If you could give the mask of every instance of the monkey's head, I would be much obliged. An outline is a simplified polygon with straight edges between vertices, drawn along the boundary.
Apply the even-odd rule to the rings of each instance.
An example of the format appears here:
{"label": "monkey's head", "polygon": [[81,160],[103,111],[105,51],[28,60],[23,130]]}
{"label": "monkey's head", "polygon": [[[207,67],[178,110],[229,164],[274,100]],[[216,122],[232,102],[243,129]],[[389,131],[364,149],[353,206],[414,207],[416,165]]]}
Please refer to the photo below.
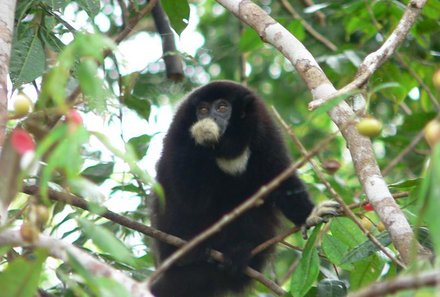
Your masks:
{"label": "monkey's head", "polygon": [[194,116],[194,120],[190,128],[190,134],[196,145],[212,148],[218,147],[223,142],[232,137],[241,136],[239,131],[246,127],[247,125],[255,96],[250,90],[236,83],[228,81],[217,81],[206,85],[196,90],[190,94],[187,100],[191,107]]}
{"label": "monkey's head", "polygon": [[215,81],[199,88],[190,93],[180,106],[176,113],[170,128],[164,141],[164,150],[175,156],[177,160],[188,157],[202,166],[210,166],[213,159],[220,170],[229,175],[237,176],[243,174],[248,168],[249,163],[256,153],[271,148],[267,139],[278,143],[282,143],[274,126],[270,115],[263,102],[251,89],[231,81]]}

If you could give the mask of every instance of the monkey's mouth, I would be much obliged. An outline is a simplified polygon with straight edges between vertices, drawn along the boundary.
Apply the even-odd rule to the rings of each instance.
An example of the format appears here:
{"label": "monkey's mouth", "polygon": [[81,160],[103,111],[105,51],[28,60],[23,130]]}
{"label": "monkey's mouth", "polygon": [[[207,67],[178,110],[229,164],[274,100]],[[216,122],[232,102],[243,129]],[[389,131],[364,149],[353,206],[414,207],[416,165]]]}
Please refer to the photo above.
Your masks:
{"label": "monkey's mouth", "polygon": [[192,137],[198,145],[207,146],[212,146],[218,143],[220,138],[220,129],[216,122],[210,118],[207,118],[200,120],[195,123],[191,126],[190,131]]}

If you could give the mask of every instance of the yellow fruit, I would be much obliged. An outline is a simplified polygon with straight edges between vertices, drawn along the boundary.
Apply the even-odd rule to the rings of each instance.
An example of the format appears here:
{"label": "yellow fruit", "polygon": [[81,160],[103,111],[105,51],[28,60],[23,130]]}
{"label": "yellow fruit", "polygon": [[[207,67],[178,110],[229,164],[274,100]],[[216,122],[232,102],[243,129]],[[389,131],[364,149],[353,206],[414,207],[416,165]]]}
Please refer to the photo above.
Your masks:
{"label": "yellow fruit", "polygon": [[366,136],[371,137],[379,135],[381,131],[382,127],[382,123],[376,119],[374,118],[365,118],[361,120],[360,121],[356,126],[357,129],[360,134]]}
{"label": "yellow fruit", "polygon": [[21,225],[20,232],[20,233],[23,239],[28,242],[32,243],[36,241],[38,238],[40,232],[39,231],[34,225],[29,222],[25,222]]}
{"label": "yellow fruit", "polygon": [[434,72],[433,77],[433,82],[434,86],[438,89],[440,89],[440,69],[438,69]]}
{"label": "yellow fruit", "polygon": [[23,117],[27,115],[30,111],[32,104],[32,103],[29,97],[25,94],[21,92],[16,96],[14,103],[14,115],[17,117]]}
{"label": "yellow fruit", "polygon": [[49,211],[47,207],[43,205],[37,205],[35,209],[36,213],[37,221],[39,224],[43,224],[43,225],[48,221],[49,217]]}
{"label": "yellow fruit", "polygon": [[377,225],[377,229],[379,232],[383,232],[385,230],[385,226],[383,222],[379,222]]}
{"label": "yellow fruit", "polygon": [[429,145],[432,147],[438,142],[440,141],[440,123],[439,121],[434,119],[427,124],[424,129],[424,136]]}
{"label": "yellow fruit", "polygon": [[366,217],[364,217],[361,219],[361,223],[362,225],[366,230],[370,231],[373,225],[371,221]]}

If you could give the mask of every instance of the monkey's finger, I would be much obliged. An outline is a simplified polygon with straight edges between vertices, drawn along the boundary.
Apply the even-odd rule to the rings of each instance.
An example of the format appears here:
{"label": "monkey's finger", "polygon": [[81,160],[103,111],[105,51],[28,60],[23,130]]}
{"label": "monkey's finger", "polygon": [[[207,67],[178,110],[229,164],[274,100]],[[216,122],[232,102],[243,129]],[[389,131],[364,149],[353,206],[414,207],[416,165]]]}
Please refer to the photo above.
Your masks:
{"label": "monkey's finger", "polygon": [[307,235],[308,227],[305,225],[307,224],[305,224],[301,226],[301,233],[304,240],[307,240],[308,238],[308,233]]}

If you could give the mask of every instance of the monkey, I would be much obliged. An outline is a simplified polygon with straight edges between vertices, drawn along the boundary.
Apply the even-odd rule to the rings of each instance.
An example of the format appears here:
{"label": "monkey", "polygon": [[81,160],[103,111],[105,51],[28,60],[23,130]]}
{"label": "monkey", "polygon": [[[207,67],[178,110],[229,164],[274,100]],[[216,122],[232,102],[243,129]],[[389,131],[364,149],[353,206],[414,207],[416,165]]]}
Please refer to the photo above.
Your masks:
{"label": "monkey", "polygon": [[[191,92],[179,106],[164,140],[162,154],[157,164],[157,180],[163,188],[164,195],[162,199],[156,194],[152,202],[151,222],[153,226],[164,232],[189,240],[207,228],[248,198],[292,164],[281,134],[260,97],[246,86],[230,81],[214,81]],[[308,228],[326,220],[328,216],[337,214],[338,203],[330,200],[314,206],[303,183],[296,174],[292,174],[264,199],[262,204],[247,211],[181,259],[161,275],[151,286],[152,294],[157,297],[216,297],[231,294],[242,294],[251,285],[251,279],[242,272],[247,266],[260,271],[263,267],[274,248],[272,248],[251,257],[252,249],[276,235],[281,213],[296,225]],[[178,248],[155,239],[153,251],[158,265]],[[217,263],[209,258],[207,252],[210,248],[223,252],[225,263]]]}

